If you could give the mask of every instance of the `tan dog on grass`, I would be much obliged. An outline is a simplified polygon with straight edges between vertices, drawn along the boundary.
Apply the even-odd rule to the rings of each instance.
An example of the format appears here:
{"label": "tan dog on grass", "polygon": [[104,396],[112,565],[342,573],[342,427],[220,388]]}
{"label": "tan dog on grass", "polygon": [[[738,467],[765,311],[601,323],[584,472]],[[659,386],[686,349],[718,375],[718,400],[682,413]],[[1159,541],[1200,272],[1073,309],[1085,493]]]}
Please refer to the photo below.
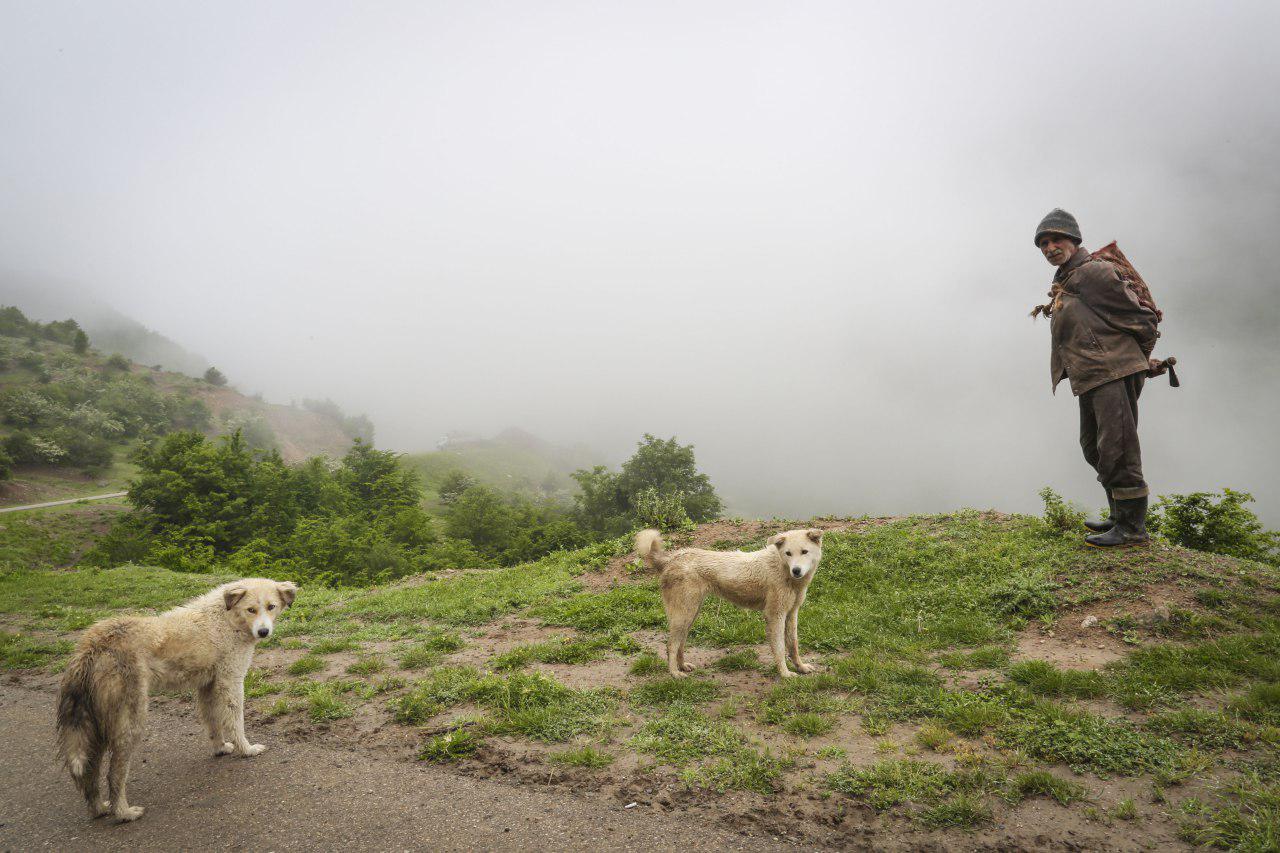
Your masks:
{"label": "tan dog on grass", "polygon": [[[145,809],[127,804],[126,789],[131,758],[143,734],[150,691],[195,689],[198,709],[215,753],[255,756],[267,748],[247,741],[244,729],[243,683],[257,642],[271,636],[276,617],[295,600],[296,584],[256,578],[230,582],[158,616],[111,618],[91,626],[82,637],[65,671],[58,700],[57,729],[59,752],[86,801],[91,818],[112,814],[120,821],[137,820]],[[108,776],[109,801],[99,799],[99,777],[105,754],[111,754]]]}
{"label": "tan dog on grass", "polygon": [[738,606],[763,612],[770,646],[780,678],[795,675],[787,668],[784,649],[798,672],[809,673],[815,668],[801,661],[798,640],[798,614],[822,555],[822,530],[789,530],[772,537],[764,549],[753,552],[728,552],[691,548],[666,553],[658,530],[643,530],[636,535],[635,545],[638,555],[648,567],[661,572],[661,590],[669,625],[668,670],[673,677],[682,677],[694,667],[683,660],[686,637],[707,593],[714,593]]}

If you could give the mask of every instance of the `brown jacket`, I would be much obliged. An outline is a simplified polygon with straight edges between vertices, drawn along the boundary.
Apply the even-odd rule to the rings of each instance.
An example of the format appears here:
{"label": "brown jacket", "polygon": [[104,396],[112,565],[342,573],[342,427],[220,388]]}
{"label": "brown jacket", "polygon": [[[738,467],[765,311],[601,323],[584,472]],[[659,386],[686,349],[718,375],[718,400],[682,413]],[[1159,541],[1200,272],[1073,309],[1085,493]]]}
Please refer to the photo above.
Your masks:
{"label": "brown jacket", "polygon": [[1156,345],[1156,315],[1141,305],[1120,279],[1113,266],[1105,261],[1091,259],[1087,250],[1079,247],[1075,254],[1059,269],[1054,278],[1057,293],[1051,316],[1051,382],[1053,391],[1064,377],[1069,378],[1073,394],[1079,396],[1107,382],[1148,369],[1148,356]]}

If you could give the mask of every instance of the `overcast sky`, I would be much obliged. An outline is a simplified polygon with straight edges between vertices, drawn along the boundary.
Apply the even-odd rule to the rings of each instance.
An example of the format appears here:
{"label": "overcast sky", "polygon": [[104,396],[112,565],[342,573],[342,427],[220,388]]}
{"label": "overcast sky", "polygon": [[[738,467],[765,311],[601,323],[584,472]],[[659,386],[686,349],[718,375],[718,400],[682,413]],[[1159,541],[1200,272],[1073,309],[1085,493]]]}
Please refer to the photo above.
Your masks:
{"label": "overcast sky", "polygon": [[1024,3],[747,2],[79,3],[0,1],[0,271],[64,281],[208,357],[240,388],[278,401],[325,396],[374,419],[382,446],[429,450],[444,431],[522,427],[557,442],[584,442],[619,463],[644,431],[689,441],[734,510],[751,515],[931,511],[967,506],[1034,511],[1044,484],[1096,507],[1103,497],[1077,447],[1077,405],[1066,386],[1049,395],[1048,323],[1028,320],[1052,273],[1031,243],[1036,222],[1054,205],[1076,213],[1090,249],[1117,238],[1167,313],[1158,355],[1178,355],[1184,388],[1148,383],[1140,424],[1148,479],[1157,493],[1231,487],[1254,491],[1263,517],[1280,526],[1278,278],[1272,256],[1280,229],[1279,3]]}

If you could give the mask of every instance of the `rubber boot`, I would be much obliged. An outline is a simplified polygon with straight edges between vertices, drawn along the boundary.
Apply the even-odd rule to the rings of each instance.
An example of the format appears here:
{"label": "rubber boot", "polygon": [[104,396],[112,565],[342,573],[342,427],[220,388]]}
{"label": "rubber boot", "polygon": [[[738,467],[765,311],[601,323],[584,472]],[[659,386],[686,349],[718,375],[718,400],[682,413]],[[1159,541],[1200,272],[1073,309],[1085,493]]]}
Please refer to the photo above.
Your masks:
{"label": "rubber boot", "polygon": [[1108,531],[1116,524],[1116,509],[1115,500],[1108,489],[1107,491],[1107,496],[1109,508],[1109,513],[1107,518],[1096,521],[1085,521],[1084,526],[1091,531],[1095,533],[1100,533]]}
{"label": "rubber boot", "polygon": [[1122,547],[1145,544],[1149,541],[1145,526],[1145,520],[1148,502],[1148,497],[1115,501],[1116,524],[1107,532],[1086,536],[1085,543],[1091,546],[1103,548]]}

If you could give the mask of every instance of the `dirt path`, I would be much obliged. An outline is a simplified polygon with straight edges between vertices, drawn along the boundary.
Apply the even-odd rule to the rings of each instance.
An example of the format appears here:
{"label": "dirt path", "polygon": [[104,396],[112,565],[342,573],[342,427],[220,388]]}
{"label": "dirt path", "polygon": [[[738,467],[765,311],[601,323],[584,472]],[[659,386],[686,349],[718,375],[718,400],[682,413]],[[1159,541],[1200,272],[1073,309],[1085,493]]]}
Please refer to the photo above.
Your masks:
{"label": "dirt path", "polygon": [[73,498],[19,506],[4,507],[0,508],[1,513],[38,509],[90,501],[122,497],[128,494],[126,491],[106,494]]}
{"label": "dirt path", "polygon": [[315,743],[275,743],[260,734],[272,749],[252,760],[212,757],[191,714],[153,708],[143,746],[133,766],[129,800],[148,808],[142,820],[126,825],[88,820],[67,776],[51,756],[52,693],[8,684],[0,690],[0,850],[227,849],[272,850],[507,850],[795,850],[778,839],[728,832],[703,822],[632,808],[615,800],[469,778],[433,767],[325,748]]}

